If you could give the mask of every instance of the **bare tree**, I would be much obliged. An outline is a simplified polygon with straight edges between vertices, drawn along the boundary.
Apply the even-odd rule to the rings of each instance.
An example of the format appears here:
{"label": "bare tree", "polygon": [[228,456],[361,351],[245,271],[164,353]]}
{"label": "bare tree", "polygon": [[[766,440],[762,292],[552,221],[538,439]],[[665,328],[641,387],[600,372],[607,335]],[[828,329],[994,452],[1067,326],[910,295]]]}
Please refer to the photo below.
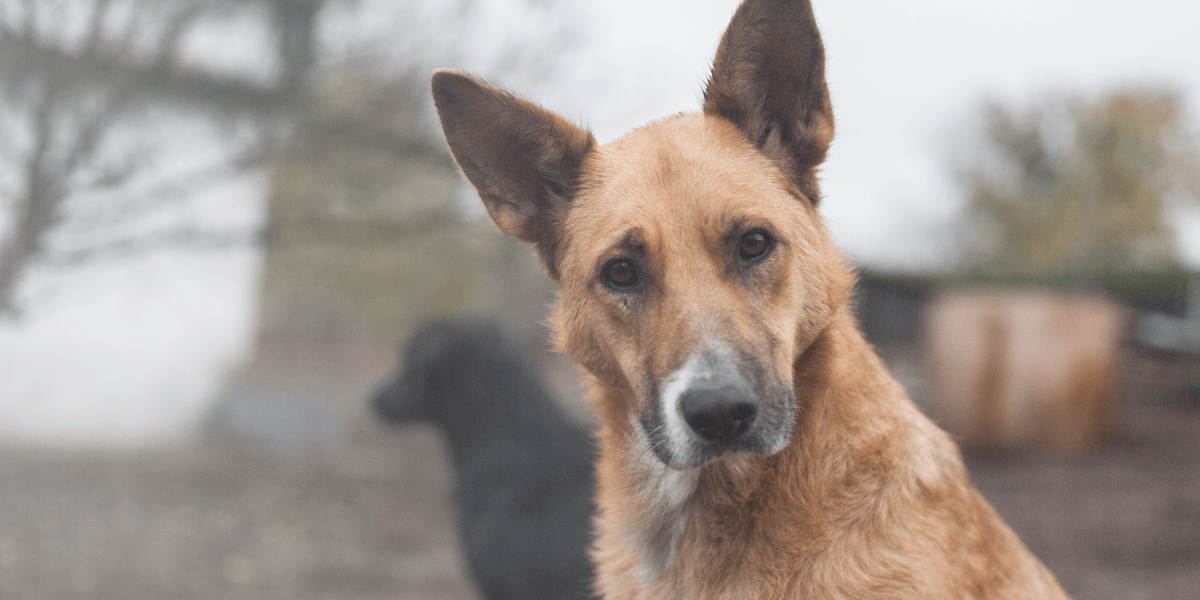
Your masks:
{"label": "bare tree", "polygon": [[[0,207],[7,212],[8,231],[0,236],[0,314],[13,314],[15,286],[30,263],[46,252],[46,235],[65,221],[64,200],[80,190],[117,186],[145,165],[145,153],[113,156],[101,150],[116,126],[133,120],[150,105],[188,108],[213,116],[246,115],[267,123],[302,110],[307,97],[306,78],[313,63],[315,22],[322,0],[0,0],[0,92],[12,131],[0,143],[0,155],[16,172],[14,185]],[[268,10],[276,42],[277,75],[264,81],[230,75],[184,62],[179,53],[187,34],[207,17],[255,8]],[[160,240],[197,239],[196,235],[175,235]],[[242,166],[253,163],[244,154],[238,159]],[[29,140],[23,146],[12,140]]]}
{"label": "bare tree", "polygon": [[[129,96],[115,91],[99,101],[99,107],[87,112],[54,82],[44,82],[29,92],[30,124],[32,145],[19,165],[24,189],[11,200],[11,231],[0,246],[0,312],[11,312],[14,287],[27,262],[41,250],[43,237],[61,218],[61,206],[68,193],[68,183],[83,162],[93,159],[97,143],[120,112]],[[69,135],[60,135],[65,111],[74,113],[76,129]]]}
{"label": "bare tree", "polygon": [[[380,149],[399,155],[445,151],[428,126],[427,67],[459,62],[453,57],[465,40],[478,38],[502,3],[474,0],[429,3],[377,0],[0,0],[0,316],[15,314],[17,285],[31,264],[73,264],[106,254],[181,244],[220,245],[248,243],[247,235],[180,230],[106,240],[103,244],[64,250],[48,242],[55,232],[78,230],[79,211],[72,199],[92,197],[97,190],[116,189],[154,169],[155,147],[114,149],[111,140],[141,134],[148,112],[155,110],[189,114],[206,121],[238,120],[260,130],[226,161],[180,177],[180,182],[196,182],[277,160],[290,144],[328,148],[327,140]],[[194,34],[234,21],[258,20],[269,48],[248,61],[272,66],[264,76],[224,71],[187,53]],[[563,7],[540,0],[525,0],[539,41],[525,40],[485,53],[493,70],[523,73],[546,73],[555,53],[545,49],[567,45],[572,36],[547,24],[561,21]],[[321,106],[356,73],[366,75],[366,84],[354,87],[356,96],[390,90],[378,82],[398,82],[403,110],[367,110],[359,116]],[[152,198],[107,199],[114,221],[127,221],[170,200],[182,186],[166,181]],[[373,15],[356,23],[369,31],[357,42],[319,43],[322,21],[354,20],[357,13]],[[6,164],[11,184],[4,188]]]}

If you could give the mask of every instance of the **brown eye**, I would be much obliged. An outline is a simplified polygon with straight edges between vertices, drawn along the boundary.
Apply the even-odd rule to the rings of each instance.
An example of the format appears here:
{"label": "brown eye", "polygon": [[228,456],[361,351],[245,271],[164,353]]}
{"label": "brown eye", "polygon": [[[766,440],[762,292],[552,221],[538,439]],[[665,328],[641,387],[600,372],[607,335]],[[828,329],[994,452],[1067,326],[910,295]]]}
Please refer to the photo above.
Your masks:
{"label": "brown eye", "polygon": [[638,284],[639,280],[637,272],[633,265],[629,260],[623,259],[618,259],[608,263],[603,269],[603,278],[606,284],[615,289],[628,289]]}
{"label": "brown eye", "polygon": [[766,253],[770,246],[770,240],[765,232],[755,230],[748,232],[741,237],[739,251],[739,257],[744,260],[752,260],[761,257]]}

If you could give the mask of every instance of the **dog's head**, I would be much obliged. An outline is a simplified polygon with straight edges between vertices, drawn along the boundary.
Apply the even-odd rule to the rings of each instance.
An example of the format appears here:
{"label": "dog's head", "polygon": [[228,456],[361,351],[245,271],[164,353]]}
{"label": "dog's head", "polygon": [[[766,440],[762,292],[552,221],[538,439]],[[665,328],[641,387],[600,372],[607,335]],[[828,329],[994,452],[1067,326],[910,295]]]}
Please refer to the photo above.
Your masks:
{"label": "dog's head", "polygon": [[401,368],[394,379],[376,391],[373,400],[374,411],[383,421],[397,425],[418,422],[429,422],[443,426],[458,425],[488,408],[487,403],[496,393],[496,382],[511,378],[512,372],[521,368],[522,355],[511,339],[499,325],[480,319],[467,319],[458,321],[436,321],[423,326],[410,337],[402,351]]}
{"label": "dog's head", "polygon": [[737,11],[719,46],[701,113],[675,116],[644,126],[607,145],[599,146],[589,133],[541,107],[455,71],[438,71],[433,78],[434,99],[452,152],[500,230],[534,244],[549,273],[561,286],[560,301],[552,321],[559,345],[600,380],[622,391],[624,405],[600,407],[614,427],[638,432],[667,466],[686,469],[730,453],[773,454],[789,444],[798,408],[792,381],[794,364],[845,301],[852,283],[851,272],[834,248],[818,209],[817,171],[833,136],[833,120],[824,75],[823,49],[808,1],[747,0]]}

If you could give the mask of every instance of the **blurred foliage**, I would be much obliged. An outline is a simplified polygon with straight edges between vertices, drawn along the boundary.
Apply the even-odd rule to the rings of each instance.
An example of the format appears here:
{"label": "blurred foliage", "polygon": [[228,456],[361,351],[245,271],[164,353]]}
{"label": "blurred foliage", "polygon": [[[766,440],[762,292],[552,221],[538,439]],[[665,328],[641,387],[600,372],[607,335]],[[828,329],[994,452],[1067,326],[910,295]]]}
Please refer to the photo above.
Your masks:
{"label": "blurred foliage", "polygon": [[1165,221],[1164,212],[1176,203],[1200,201],[1200,156],[1185,122],[1181,98],[1175,93],[1148,88],[1115,92],[1091,101],[1080,97],[1051,97],[1022,109],[993,104],[985,106],[983,152],[973,163],[959,166],[959,174],[968,196],[967,267],[990,273],[1050,273],[1074,271],[1096,277],[1099,272],[1173,268],[1178,262],[1173,228]]}

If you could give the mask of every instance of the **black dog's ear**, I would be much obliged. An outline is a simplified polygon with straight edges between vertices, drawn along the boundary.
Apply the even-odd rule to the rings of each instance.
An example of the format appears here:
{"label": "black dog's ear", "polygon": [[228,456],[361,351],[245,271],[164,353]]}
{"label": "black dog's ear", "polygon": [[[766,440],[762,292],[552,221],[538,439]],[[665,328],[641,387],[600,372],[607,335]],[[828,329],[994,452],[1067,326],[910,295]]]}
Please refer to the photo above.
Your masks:
{"label": "black dog's ear", "polygon": [[575,192],[583,161],[595,144],[594,136],[565,119],[539,106],[458,71],[441,69],[432,76],[432,91],[445,136],[454,157],[469,180],[479,193],[489,215],[502,232],[534,244],[551,277],[557,280],[557,252],[568,203]]}
{"label": "black dog's ear", "polygon": [[834,122],[824,72],[824,51],[809,0],[745,0],[737,10],[721,40],[704,97],[704,113],[729,120],[781,167],[801,193],[814,203],[820,199],[815,170],[824,160],[834,132]]}

